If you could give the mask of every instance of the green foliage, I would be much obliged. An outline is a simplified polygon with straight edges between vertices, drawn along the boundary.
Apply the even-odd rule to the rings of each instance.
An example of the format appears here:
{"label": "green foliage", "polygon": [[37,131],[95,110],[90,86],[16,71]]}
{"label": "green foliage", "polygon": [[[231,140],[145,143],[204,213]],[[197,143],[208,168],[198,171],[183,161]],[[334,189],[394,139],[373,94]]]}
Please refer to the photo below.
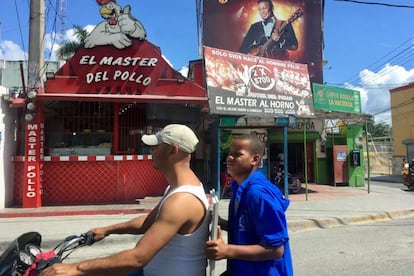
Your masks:
{"label": "green foliage", "polygon": [[89,33],[79,25],[75,25],[73,26],[75,34],[74,32],[76,40],[72,40],[67,42],[57,49],[57,57],[62,60],[65,60],[69,58],[74,55],[74,54],[83,44],[85,39],[88,35]]}
{"label": "green foliage", "polygon": [[372,116],[367,119],[367,132],[369,137],[371,138],[382,137],[386,137],[391,136],[392,132],[392,127],[384,122],[375,123],[373,116]]}

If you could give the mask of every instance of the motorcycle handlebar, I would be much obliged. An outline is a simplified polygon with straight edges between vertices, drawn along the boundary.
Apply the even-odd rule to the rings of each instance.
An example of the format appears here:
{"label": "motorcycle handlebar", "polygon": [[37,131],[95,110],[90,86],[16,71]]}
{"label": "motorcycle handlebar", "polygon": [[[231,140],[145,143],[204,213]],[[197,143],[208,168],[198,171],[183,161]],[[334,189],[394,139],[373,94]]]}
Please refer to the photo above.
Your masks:
{"label": "motorcycle handlebar", "polygon": [[81,235],[85,237],[85,244],[89,246],[93,244],[95,242],[94,238],[95,234],[92,232],[89,231]]}
{"label": "motorcycle handlebar", "polygon": [[90,232],[83,233],[80,235],[72,235],[65,238],[59,249],[56,253],[57,256],[62,256],[64,252],[78,247],[89,246],[93,244],[94,242],[94,233]]}

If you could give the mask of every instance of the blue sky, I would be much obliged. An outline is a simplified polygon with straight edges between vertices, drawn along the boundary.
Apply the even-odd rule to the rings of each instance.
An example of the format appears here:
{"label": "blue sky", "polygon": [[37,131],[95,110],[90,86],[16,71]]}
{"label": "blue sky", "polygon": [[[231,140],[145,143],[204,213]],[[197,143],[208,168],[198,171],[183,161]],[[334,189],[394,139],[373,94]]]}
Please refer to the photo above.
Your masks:
{"label": "blue sky", "polygon": [[[324,39],[325,43],[324,60],[328,61],[324,68],[324,81],[330,85],[360,90],[362,99],[362,109],[364,113],[376,114],[376,120],[391,123],[389,112],[382,112],[390,109],[389,89],[401,86],[414,81],[414,8],[398,8],[379,5],[367,5],[341,1],[326,0],[325,6]],[[132,5],[131,14],[141,21],[146,29],[149,41],[161,47],[162,53],[175,69],[180,70],[187,65],[190,60],[198,59],[198,48],[196,14],[196,0],[183,0],[177,1],[163,0],[159,1],[149,0],[116,0],[121,6]],[[8,2],[0,10],[0,58],[17,60],[27,58],[28,48],[28,26],[29,0],[2,0]],[[91,28],[102,20],[99,15],[99,7],[95,0],[65,0],[66,6],[64,32],[70,37],[73,24]],[[54,24],[54,7],[47,12],[46,33],[49,42],[53,31],[60,31],[60,19]],[[375,2],[414,6],[414,0],[365,0],[365,2]],[[57,0],[45,0],[47,6],[56,7]],[[46,53],[46,57],[53,57]]]}

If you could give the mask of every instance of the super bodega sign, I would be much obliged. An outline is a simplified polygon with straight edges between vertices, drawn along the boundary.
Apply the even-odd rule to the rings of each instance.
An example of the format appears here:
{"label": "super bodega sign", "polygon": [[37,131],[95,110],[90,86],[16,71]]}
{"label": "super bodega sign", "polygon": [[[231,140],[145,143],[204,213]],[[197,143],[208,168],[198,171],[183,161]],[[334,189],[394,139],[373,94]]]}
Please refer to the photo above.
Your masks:
{"label": "super bodega sign", "polygon": [[228,51],[220,49],[205,47],[204,55],[205,59],[206,77],[209,99],[210,112],[219,114],[238,115],[264,116],[273,117],[285,116],[291,114],[302,117],[310,117],[314,116],[313,101],[307,65],[265,58]]}

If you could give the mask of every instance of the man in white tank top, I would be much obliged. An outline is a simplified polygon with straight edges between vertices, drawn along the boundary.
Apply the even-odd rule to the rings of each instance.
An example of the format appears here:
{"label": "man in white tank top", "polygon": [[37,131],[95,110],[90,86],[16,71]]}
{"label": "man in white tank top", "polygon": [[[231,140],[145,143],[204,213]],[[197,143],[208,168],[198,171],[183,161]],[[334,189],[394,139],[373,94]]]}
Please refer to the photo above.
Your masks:
{"label": "man in white tank top", "polygon": [[148,215],[138,217],[128,222],[97,228],[91,230],[95,235],[95,240],[98,241],[111,234],[144,234],[135,247],[104,258],[95,259],[72,264],[57,264],[44,271],[41,275],[123,275],[132,272],[130,275],[160,276],[165,275],[173,276],[177,275],[205,276],[207,263],[204,248],[208,235],[209,214],[208,209],[208,201],[202,184],[190,167],[191,153],[195,151],[198,140],[193,131],[186,126],[172,123],[154,135],[143,135],[142,140],[145,144],[151,146],[152,158],[154,167],[164,174],[169,184],[161,201]]}

